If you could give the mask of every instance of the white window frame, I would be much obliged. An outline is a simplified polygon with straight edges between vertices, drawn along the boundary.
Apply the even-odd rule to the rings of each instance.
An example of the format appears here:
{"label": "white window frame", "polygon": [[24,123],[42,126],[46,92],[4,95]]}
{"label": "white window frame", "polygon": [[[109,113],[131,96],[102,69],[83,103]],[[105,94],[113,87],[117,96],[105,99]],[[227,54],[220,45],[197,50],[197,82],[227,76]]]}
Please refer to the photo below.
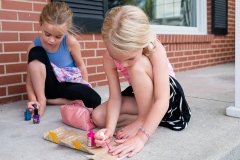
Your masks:
{"label": "white window frame", "polygon": [[177,26],[159,25],[151,25],[152,30],[157,34],[171,34],[188,35],[207,35],[207,5],[206,0],[196,0],[197,2],[197,27],[189,27]]}

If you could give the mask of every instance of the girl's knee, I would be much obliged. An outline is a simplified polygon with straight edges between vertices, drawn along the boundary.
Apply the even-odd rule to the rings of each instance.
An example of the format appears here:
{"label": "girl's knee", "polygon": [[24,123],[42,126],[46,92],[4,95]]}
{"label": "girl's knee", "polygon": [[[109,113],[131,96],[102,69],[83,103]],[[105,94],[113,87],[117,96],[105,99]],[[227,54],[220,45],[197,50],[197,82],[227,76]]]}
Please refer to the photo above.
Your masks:
{"label": "girl's knee", "polygon": [[95,108],[101,104],[101,99],[100,95],[96,94],[96,95],[92,97],[92,107]]}
{"label": "girl's knee", "polygon": [[93,110],[92,115],[92,119],[95,125],[101,128],[105,127],[106,110],[106,107],[103,105],[105,104],[103,104],[99,106]]}
{"label": "girl's knee", "polygon": [[28,63],[29,63],[36,60],[42,63],[46,64],[48,58],[46,52],[43,47],[37,46],[35,47],[34,47],[29,51],[28,58]]}

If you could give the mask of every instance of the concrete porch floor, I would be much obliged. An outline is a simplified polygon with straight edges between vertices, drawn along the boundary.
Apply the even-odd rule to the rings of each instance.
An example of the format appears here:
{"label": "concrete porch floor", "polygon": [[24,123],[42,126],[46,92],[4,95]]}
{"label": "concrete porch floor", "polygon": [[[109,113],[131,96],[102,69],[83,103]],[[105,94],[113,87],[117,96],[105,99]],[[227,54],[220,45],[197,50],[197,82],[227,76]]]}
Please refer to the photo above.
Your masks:
{"label": "concrete porch floor", "polygon": [[[235,63],[231,63],[177,73],[176,76],[182,86],[192,112],[192,116],[188,128],[180,132],[160,127],[156,131],[142,151],[132,158],[132,160],[220,160],[240,160],[240,118],[226,116],[226,108],[234,104],[234,99]],[[57,128],[63,125],[68,129],[73,129],[80,133],[83,131],[65,125],[61,121],[59,106],[47,106],[45,114],[41,119],[40,124],[36,125],[32,124],[32,121],[25,121],[24,118],[25,105],[27,101],[18,102],[0,105],[0,142],[1,146],[0,153],[0,159],[5,160],[28,160],[32,159],[49,160],[73,160],[77,159],[84,160],[86,153],[55,144],[47,141],[43,139],[43,133],[50,130]],[[93,88],[102,96],[102,101],[106,101],[108,97],[108,90],[107,86]],[[127,87],[127,83],[122,83],[123,88]]]}

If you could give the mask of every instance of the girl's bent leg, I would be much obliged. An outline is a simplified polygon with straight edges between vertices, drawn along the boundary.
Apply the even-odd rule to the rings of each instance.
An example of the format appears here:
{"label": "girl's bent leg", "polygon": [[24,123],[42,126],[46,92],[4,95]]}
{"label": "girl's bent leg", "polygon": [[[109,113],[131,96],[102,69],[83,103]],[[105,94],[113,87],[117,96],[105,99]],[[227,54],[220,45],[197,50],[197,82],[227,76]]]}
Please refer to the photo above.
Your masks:
{"label": "girl's bent leg", "polygon": [[165,127],[169,128],[173,130],[180,131],[186,128],[190,119],[191,115],[191,111],[185,97],[184,92],[181,86],[178,81],[174,78],[170,76],[169,75],[170,87],[170,92],[169,107],[168,111],[172,111],[171,112],[167,112],[159,125]]}
{"label": "girl's bent leg", "polygon": [[44,113],[46,106],[46,99],[44,91],[45,87],[45,83],[46,75],[45,65],[40,62],[36,60],[30,62],[28,66],[28,72],[30,75],[32,85],[37,98],[37,100],[40,104],[39,111],[40,116],[42,116]]}
{"label": "girl's bent leg", "polygon": [[73,101],[71,100],[70,100],[62,98],[58,98],[54,99],[47,99],[47,104],[60,105],[68,104]]}
{"label": "girl's bent leg", "polygon": [[59,84],[59,86],[57,90],[58,96],[59,97],[70,100],[82,100],[84,103],[86,107],[91,108],[95,108],[99,105],[101,104],[101,98],[99,94],[96,91],[89,87],[84,84],[78,83],[66,83],[68,82]]}
{"label": "girl's bent leg", "polygon": [[[136,100],[136,103],[138,111],[138,116],[136,120],[132,123],[125,127],[121,129],[116,133],[116,137],[119,138],[127,138],[135,136],[139,129],[143,124],[144,123],[153,103],[153,83],[151,77],[145,73],[145,67],[143,72],[143,67],[140,65],[136,64],[127,70],[130,76],[131,82]],[[150,61],[148,64],[148,68],[151,72],[152,71]]]}
{"label": "girl's bent leg", "polygon": [[105,128],[106,126],[106,111],[107,101],[103,103],[94,109],[92,113],[92,117],[94,124],[100,128]]}
{"label": "girl's bent leg", "polygon": [[[130,124],[136,120],[137,118],[138,111],[136,101],[134,97],[123,96],[122,99],[122,106],[120,112],[119,118],[118,120],[117,127],[122,127]],[[107,102],[105,102],[103,103],[93,110],[93,112],[92,117],[94,122],[99,128],[103,128],[106,127],[106,110]]]}
{"label": "girl's bent leg", "polygon": [[54,74],[49,60],[47,56],[46,52],[43,47],[37,46],[32,48],[29,52],[28,59],[28,71],[34,91],[36,95],[37,100],[40,104],[39,112],[42,117],[46,107],[46,98],[57,98],[56,95],[56,89],[59,82],[57,80]]}

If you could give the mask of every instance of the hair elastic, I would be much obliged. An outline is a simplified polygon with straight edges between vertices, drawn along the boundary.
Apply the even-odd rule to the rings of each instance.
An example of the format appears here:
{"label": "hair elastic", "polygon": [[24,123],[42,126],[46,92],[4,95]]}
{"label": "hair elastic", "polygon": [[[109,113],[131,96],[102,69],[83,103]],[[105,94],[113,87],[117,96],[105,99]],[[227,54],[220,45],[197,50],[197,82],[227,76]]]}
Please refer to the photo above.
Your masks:
{"label": "hair elastic", "polygon": [[147,136],[148,140],[150,139],[150,135],[146,132],[146,130],[141,127],[139,129]]}

